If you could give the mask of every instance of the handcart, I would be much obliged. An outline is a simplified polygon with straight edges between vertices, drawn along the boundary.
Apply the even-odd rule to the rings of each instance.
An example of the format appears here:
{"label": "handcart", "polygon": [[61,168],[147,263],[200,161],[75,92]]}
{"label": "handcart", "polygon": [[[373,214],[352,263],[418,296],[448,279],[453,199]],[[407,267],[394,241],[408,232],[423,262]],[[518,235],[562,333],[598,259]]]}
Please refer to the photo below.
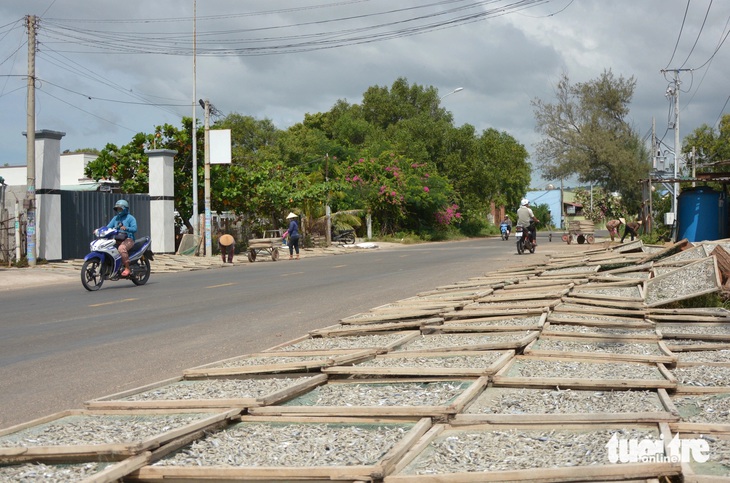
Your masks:
{"label": "handcart", "polygon": [[568,233],[562,234],[562,240],[569,244],[575,242],[579,244],[589,243],[590,244],[594,243],[595,239],[595,235],[594,222],[587,220],[582,220],[578,221],[570,221],[568,227]]}
{"label": "handcart", "polygon": [[249,240],[247,257],[250,262],[254,262],[257,258],[257,256],[263,253],[271,256],[273,261],[277,261],[279,258],[279,246],[281,243],[281,238],[255,238]]}

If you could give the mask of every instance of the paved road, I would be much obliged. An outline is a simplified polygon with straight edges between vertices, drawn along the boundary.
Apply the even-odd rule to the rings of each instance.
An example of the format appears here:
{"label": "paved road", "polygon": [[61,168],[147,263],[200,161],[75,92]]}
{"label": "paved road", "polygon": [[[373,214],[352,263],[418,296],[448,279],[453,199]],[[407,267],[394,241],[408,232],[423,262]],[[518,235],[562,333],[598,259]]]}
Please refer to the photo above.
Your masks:
{"label": "paved road", "polygon": [[[305,334],[310,330],[336,324],[339,319],[426,290],[519,263],[512,240],[484,239],[470,241],[403,246],[392,250],[372,250],[342,255],[301,259],[297,261],[265,261],[217,269],[154,275],[144,288],[125,282],[107,283],[99,292],[85,292],[76,276],[65,283],[0,293],[0,429],[62,410],[81,408],[84,401],[181,375],[184,369],[269,348]],[[536,255],[523,255],[520,260],[537,262],[565,243],[541,243]]]}

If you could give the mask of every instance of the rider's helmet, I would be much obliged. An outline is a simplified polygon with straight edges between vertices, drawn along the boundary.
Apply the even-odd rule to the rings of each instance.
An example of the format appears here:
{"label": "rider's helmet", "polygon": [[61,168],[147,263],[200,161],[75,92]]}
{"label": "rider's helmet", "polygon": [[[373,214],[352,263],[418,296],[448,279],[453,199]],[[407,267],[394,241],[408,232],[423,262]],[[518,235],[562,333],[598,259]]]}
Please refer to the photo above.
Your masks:
{"label": "rider's helmet", "polygon": [[523,198],[521,201],[521,206],[526,206],[530,203],[528,199],[527,198]]}
{"label": "rider's helmet", "polygon": [[129,211],[129,205],[127,201],[122,199],[120,199],[115,203],[114,207],[114,211],[118,213],[127,212]]}

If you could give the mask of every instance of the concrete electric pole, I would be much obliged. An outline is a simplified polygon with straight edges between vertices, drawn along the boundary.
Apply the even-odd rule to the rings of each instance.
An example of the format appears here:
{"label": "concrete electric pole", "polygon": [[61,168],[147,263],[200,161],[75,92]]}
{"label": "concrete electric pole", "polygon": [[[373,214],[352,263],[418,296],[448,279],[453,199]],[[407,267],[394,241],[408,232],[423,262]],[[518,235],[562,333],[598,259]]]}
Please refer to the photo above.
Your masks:
{"label": "concrete electric pole", "polygon": [[27,126],[26,130],[27,146],[27,180],[26,207],[27,225],[26,232],[27,250],[26,254],[28,265],[32,267],[36,265],[36,221],[35,164],[35,62],[37,17],[29,14],[26,18],[28,34],[28,68],[27,91]]}
{"label": "concrete electric pole", "polygon": [[196,0],[193,3],[193,93],[192,116],[192,182],[193,186],[192,191],[192,207],[193,229],[194,235],[200,236],[198,204],[198,178],[197,147],[196,111],[197,107],[196,101],[197,97],[197,73],[196,58],[197,50],[196,31],[197,23],[196,19],[197,11]]}
{"label": "concrete electric pole", "polygon": [[211,195],[210,172],[210,113],[211,107],[210,102],[206,99],[205,101],[201,99],[198,103],[203,107],[205,115],[204,120],[204,206],[205,252],[207,257],[212,257],[212,240],[211,227],[212,223],[211,214]]}
{"label": "concrete electric pole", "polygon": [[[678,210],[678,197],[680,193],[680,186],[678,181],[679,171],[679,165],[681,157],[681,142],[679,129],[680,123],[679,95],[681,83],[679,77],[680,72],[685,71],[691,71],[691,69],[666,69],[661,71],[664,75],[668,72],[673,72],[674,76],[672,82],[666,91],[666,97],[674,100],[674,160],[673,179],[672,220],[665,219],[665,224],[677,226]],[[671,221],[671,223],[666,223],[667,221]]]}

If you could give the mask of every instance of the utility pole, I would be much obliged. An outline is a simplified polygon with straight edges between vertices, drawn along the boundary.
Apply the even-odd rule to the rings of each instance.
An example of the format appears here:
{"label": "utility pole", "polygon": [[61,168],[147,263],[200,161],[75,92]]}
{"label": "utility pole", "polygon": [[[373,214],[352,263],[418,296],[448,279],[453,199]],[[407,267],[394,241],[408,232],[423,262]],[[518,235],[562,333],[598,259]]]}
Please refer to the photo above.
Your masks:
{"label": "utility pole", "polygon": [[198,201],[197,143],[196,114],[197,105],[196,80],[196,28],[196,0],[193,3],[193,83],[192,135],[192,170],[193,198],[192,202],[193,222],[194,235],[199,236],[200,232],[199,220]]}
{"label": "utility pole", "polygon": [[676,227],[678,215],[678,199],[680,188],[678,180],[678,170],[681,154],[681,144],[679,128],[680,124],[679,94],[681,83],[679,77],[680,72],[685,71],[691,71],[691,69],[668,69],[660,71],[663,73],[674,72],[673,84],[667,88],[666,95],[669,98],[673,98],[674,102],[674,155],[674,185],[672,203],[673,218],[672,223]]}
{"label": "utility pole", "polygon": [[204,109],[205,116],[204,127],[204,198],[205,242],[205,252],[208,257],[212,257],[211,214],[210,157],[210,103],[207,98],[204,102],[201,98],[200,104]]}
{"label": "utility pole", "polygon": [[325,208],[326,232],[326,245],[330,247],[331,241],[331,220],[330,197],[330,193],[328,179],[328,173],[329,157],[327,152],[326,157],[326,161],[325,178],[327,193],[326,204]]}
{"label": "utility pole", "polygon": [[26,18],[28,34],[28,67],[27,90],[27,126],[26,130],[27,146],[27,187],[26,200],[27,226],[26,230],[27,246],[27,264],[32,267],[36,265],[36,204],[35,181],[36,176],[35,169],[35,71],[36,37],[37,17],[29,14]]}

